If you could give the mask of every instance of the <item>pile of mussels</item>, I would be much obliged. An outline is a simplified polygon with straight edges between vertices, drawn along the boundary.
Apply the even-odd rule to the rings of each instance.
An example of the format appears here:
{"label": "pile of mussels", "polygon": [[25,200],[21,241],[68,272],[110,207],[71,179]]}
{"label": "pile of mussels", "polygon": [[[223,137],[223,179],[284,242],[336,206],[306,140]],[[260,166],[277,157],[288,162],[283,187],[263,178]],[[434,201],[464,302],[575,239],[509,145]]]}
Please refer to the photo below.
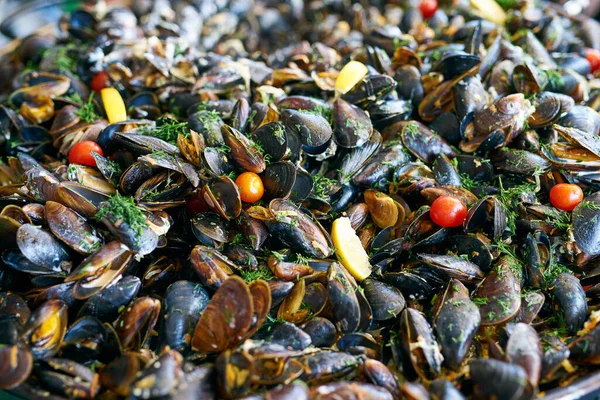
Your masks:
{"label": "pile of mussels", "polygon": [[[303,399],[525,399],[545,395],[552,398],[600,390],[600,314],[597,310],[600,285],[600,83],[594,52],[600,49],[600,27],[592,20],[567,15],[560,7],[537,1],[441,1],[431,13],[417,2],[283,1],[132,1],[130,8],[87,5],[61,17],[56,36],[33,34],[0,57],[0,388],[27,398],[181,399],[198,398]],[[436,223],[431,206],[439,197],[457,199],[467,210],[456,227]],[[555,207],[549,191],[558,184],[574,184],[584,197],[571,212]]]}

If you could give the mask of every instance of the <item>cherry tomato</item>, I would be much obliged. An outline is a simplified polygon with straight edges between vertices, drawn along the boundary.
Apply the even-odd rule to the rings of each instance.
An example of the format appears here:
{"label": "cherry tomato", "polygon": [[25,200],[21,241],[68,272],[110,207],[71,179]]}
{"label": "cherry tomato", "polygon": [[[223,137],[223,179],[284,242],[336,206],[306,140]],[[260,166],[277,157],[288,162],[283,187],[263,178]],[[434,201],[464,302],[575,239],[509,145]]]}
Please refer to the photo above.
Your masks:
{"label": "cherry tomato", "polygon": [[240,191],[241,200],[247,203],[253,203],[261,199],[264,193],[264,188],[263,183],[261,179],[256,173],[250,172],[244,172],[238,176],[235,182],[238,186]]}
{"label": "cherry tomato", "polygon": [[109,75],[105,72],[99,72],[92,78],[91,83],[91,89],[96,92],[99,93],[101,90],[110,86],[110,80]]}
{"label": "cherry tomato", "polygon": [[585,54],[586,58],[590,64],[591,68],[591,73],[594,73],[600,66],[600,51],[594,49],[588,48]]}
{"label": "cherry tomato", "polygon": [[583,200],[584,194],[582,190],[578,185],[561,183],[553,186],[550,192],[550,202],[557,209],[565,211],[571,211]]}
{"label": "cherry tomato", "polygon": [[74,145],[71,149],[69,153],[68,158],[70,163],[81,164],[91,166],[96,166],[96,162],[91,153],[92,152],[98,153],[99,155],[103,155],[102,148],[96,143],[92,141],[83,141]]}
{"label": "cherry tomato", "polygon": [[437,0],[422,0],[419,6],[419,8],[423,16],[423,17],[427,19],[432,17],[434,15],[438,8],[438,4]]}
{"label": "cherry tomato", "polygon": [[444,227],[459,227],[463,222],[467,213],[467,207],[458,199],[451,196],[441,196],[434,201],[430,209],[430,216],[433,222],[438,225]]}
{"label": "cherry tomato", "polygon": [[196,214],[208,211],[208,206],[205,201],[202,197],[200,193],[199,194],[192,198],[186,202],[186,208],[193,213]]}

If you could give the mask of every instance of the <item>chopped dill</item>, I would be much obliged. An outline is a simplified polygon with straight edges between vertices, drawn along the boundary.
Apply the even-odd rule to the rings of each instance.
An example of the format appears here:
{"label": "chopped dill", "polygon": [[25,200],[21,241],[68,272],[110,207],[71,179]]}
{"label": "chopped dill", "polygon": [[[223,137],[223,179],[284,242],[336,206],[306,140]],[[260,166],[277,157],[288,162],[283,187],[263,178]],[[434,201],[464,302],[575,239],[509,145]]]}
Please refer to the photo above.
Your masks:
{"label": "chopped dill", "polygon": [[178,122],[169,118],[163,117],[158,117],[157,124],[153,129],[148,127],[144,127],[140,129],[140,133],[158,138],[172,144],[176,145],[178,136],[181,135],[187,138],[190,134],[187,122]]}
{"label": "chopped dill", "polygon": [[106,217],[110,214],[115,219],[111,222],[121,219],[133,230],[137,233],[141,235],[148,226],[144,212],[136,205],[132,196],[122,196],[117,192],[106,201],[102,203],[95,217],[98,221]]}
{"label": "chopped dill", "polygon": [[557,276],[562,273],[571,273],[571,270],[566,266],[557,262],[554,256],[543,273],[544,281],[549,288],[554,282]]}
{"label": "chopped dill", "polygon": [[521,201],[523,193],[531,192],[535,192],[536,186],[530,183],[526,183],[505,189],[500,178],[499,181],[499,186],[500,190],[497,198],[503,207],[507,217],[507,225],[512,235],[515,234],[516,229],[515,222],[518,217],[516,210],[515,212],[517,206]]}
{"label": "chopped dill", "polygon": [[474,301],[472,302],[478,306],[485,305],[488,303],[488,299],[484,297],[480,297],[482,298],[473,298],[470,300]]}
{"label": "chopped dill", "polygon": [[249,283],[260,279],[268,281],[273,279],[274,277],[270,269],[264,267],[260,267],[255,270],[241,270],[240,273],[245,282]]}
{"label": "chopped dill", "polygon": [[585,201],[581,203],[580,206],[582,208],[593,210],[600,210],[600,205],[590,201]]}
{"label": "chopped dill", "polygon": [[232,148],[227,145],[224,144],[217,148],[217,151],[222,154],[226,154],[230,152]]}
{"label": "chopped dill", "polygon": [[70,44],[56,46],[50,49],[47,49],[44,53],[43,58],[47,58],[45,57],[48,56],[52,57],[52,60],[58,70],[63,73],[75,73],[77,66],[77,55],[73,53],[79,50],[77,46],[73,43],[68,43]]}
{"label": "chopped dill", "polygon": [[548,82],[547,86],[549,86],[554,89],[564,86],[565,83],[564,79],[559,72],[560,71],[554,70],[547,70],[543,71],[546,75],[548,79]]}
{"label": "chopped dill", "polygon": [[213,110],[211,110],[203,113],[198,116],[198,120],[204,125],[215,125],[221,122],[222,121],[220,115],[217,111]]}
{"label": "chopped dill", "polygon": [[101,118],[95,111],[93,100],[93,96],[90,95],[87,102],[82,105],[75,113],[79,118],[87,123],[92,123]]}
{"label": "chopped dill", "polygon": [[295,258],[295,263],[305,265],[309,265],[309,263],[310,259],[300,254],[296,253]]}

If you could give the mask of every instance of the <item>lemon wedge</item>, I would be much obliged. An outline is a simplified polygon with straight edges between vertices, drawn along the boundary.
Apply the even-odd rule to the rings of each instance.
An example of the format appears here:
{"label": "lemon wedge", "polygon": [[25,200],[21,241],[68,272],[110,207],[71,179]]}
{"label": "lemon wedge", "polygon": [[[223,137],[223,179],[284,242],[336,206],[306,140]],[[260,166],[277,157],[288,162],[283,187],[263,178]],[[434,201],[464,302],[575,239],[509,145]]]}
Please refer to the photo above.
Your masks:
{"label": "lemon wedge", "polygon": [[109,121],[111,124],[123,121],[127,119],[127,113],[125,105],[123,100],[120,94],[117,89],[113,88],[105,88],[101,90],[101,96],[105,111]]}
{"label": "lemon wedge", "polygon": [[371,273],[371,267],[369,262],[369,258],[359,238],[351,225],[349,217],[340,217],[333,222],[332,227],[332,238],[334,246],[336,250],[336,255],[341,264],[349,271],[356,280],[361,281],[367,278]]}
{"label": "lemon wedge", "polygon": [[470,0],[470,3],[474,10],[476,10],[476,14],[487,20],[488,20],[502,26],[504,26],[507,17],[506,13],[502,7],[494,0]]}
{"label": "lemon wedge", "polygon": [[350,61],[345,65],[339,73],[334,85],[335,89],[343,94],[349,91],[357,83],[365,77],[368,72],[368,70],[366,66],[360,62],[356,61]]}

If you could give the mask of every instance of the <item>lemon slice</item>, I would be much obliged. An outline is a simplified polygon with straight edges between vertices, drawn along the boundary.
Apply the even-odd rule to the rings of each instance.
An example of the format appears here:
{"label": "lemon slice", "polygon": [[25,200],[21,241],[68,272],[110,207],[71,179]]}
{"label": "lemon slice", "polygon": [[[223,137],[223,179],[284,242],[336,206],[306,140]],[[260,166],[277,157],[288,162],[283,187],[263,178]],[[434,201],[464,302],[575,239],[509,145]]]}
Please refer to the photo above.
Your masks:
{"label": "lemon slice", "polygon": [[336,250],[336,255],[341,264],[351,273],[353,277],[359,281],[366,279],[371,273],[371,267],[369,262],[369,258],[359,238],[351,225],[349,218],[345,217],[340,217],[333,222],[332,227],[332,238],[334,246]]}
{"label": "lemon slice", "polygon": [[507,16],[505,12],[501,6],[494,0],[472,0],[469,2],[478,15],[485,19],[495,23],[499,25],[504,26]]}
{"label": "lemon slice", "polygon": [[117,89],[113,88],[105,88],[101,90],[102,103],[103,102],[105,111],[107,115],[108,119],[111,124],[123,121],[127,119],[127,113],[125,105],[123,100],[120,94]]}
{"label": "lemon slice", "polygon": [[350,90],[357,83],[365,77],[368,72],[368,70],[366,66],[360,62],[356,61],[350,61],[345,65],[339,73],[337,78],[335,82],[335,89],[343,94]]}

